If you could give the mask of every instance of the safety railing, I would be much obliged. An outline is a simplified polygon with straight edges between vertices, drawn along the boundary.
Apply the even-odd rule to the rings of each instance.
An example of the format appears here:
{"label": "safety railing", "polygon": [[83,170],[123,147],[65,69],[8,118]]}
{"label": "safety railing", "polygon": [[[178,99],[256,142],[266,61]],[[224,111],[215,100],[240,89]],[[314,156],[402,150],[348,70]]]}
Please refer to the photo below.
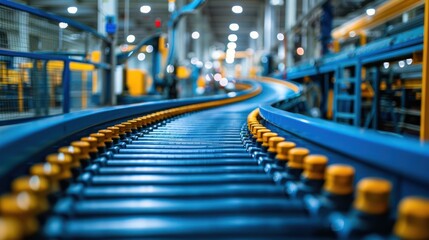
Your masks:
{"label": "safety railing", "polygon": [[102,49],[109,45],[109,39],[89,27],[69,19],[50,14],[28,6],[9,1],[0,1],[0,125],[17,121],[21,119],[35,118],[47,116],[95,107],[98,101],[96,97],[101,90],[97,80],[103,76],[103,69],[109,68],[108,64],[103,63]]}

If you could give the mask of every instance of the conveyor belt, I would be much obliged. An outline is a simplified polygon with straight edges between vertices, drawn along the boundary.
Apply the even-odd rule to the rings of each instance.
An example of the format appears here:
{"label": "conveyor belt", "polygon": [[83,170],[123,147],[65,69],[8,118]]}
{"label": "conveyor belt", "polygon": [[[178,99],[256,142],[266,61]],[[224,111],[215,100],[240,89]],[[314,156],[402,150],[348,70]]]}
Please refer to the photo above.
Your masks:
{"label": "conveyor belt", "polygon": [[[354,155],[349,155],[339,150],[311,140],[305,130],[300,130],[304,136],[297,136],[292,122],[286,126],[292,131],[286,131],[277,125],[282,118],[264,119],[256,108],[262,103],[270,103],[294,94],[292,90],[272,81],[261,83],[263,90],[261,94],[245,101],[200,111],[182,114],[152,123],[123,137],[120,142],[89,162],[87,167],[73,170],[75,177],[70,181],[62,181],[63,190],[48,195],[52,206],[49,212],[38,216],[41,225],[36,236],[46,239],[90,239],[193,238],[202,239],[213,238],[276,239],[305,239],[360,238],[370,234],[382,238],[389,238],[394,228],[388,209],[389,186],[383,189],[380,185],[391,186],[383,180],[369,180],[370,184],[378,181],[378,187],[365,193],[365,188],[358,187],[356,199],[366,202],[361,206],[353,205],[353,186],[355,182],[371,175],[388,179],[395,185],[401,182],[403,186],[410,183],[404,177],[380,171],[380,167],[368,168],[367,163]],[[374,216],[365,211],[371,204],[372,199],[377,199],[375,209],[382,209],[382,214]],[[424,193],[425,183],[420,182],[406,191]],[[326,182],[323,188],[327,159],[332,163],[350,164],[346,166],[329,166],[326,175]],[[266,117],[271,117],[271,109],[262,106],[261,110]],[[402,193],[396,192],[392,206],[396,205]],[[85,131],[90,133],[101,129],[95,126]],[[293,153],[289,150],[295,146],[302,147]],[[420,213],[426,211],[423,203],[419,208]],[[8,213],[0,201],[0,209]],[[290,166],[282,156],[294,164]],[[305,157],[307,166],[301,165]],[[285,138],[277,138],[277,134]]]}
{"label": "conveyor belt", "polygon": [[[58,202],[54,210],[56,214],[66,218],[56,217],[50,218],[45,229],[48,236],[53,237],[79,238],[86,237],[108,238],[141,237],[172,237],[177,238],[238,237],[251,238],[258,237],[311,236],[312,232],[306,231],[296,231],[303,223],[317,225],[318,221],[310,219],[302,201],[287,200],[283,186],[276,185],[271,176],[267,175],[242,145],[241,128],[249,112],[256,107],[257,98],[251,101],[190,114],[176,119],[137,138],[109,159],[95,172],[86,172],[79,177],[78,182],[71,185],[68,190],[67,195]],[[270,89],[265,88],[264,96],[271,95]],[[313,231],[319,231],[316,226]]]}
{"label": "conveyor belt", "polygon": [[[69,189],[69,197],[60,201],[55,210],[70,217],[66,220],[50,219],[48,226],[49,235],[57,237],[63,236],[76,237],[96,236],[101,238],[118,237],[232,237],[276,236],[280,238],[295,231],[298,221],[310,221],[302,203],[298,201],[287,201],[282,187],[276,185],[270,176],[266,174],[241,144],[240,129],[248,112],[224,112],[221,108],[188,115],[171,122],[139,138],[108,160],[97,174],[86,173],[81,179],[82,184],[74,184]],[[306,231],[293,236],[308,235]],[[245,104],[237,104],[237,110]],[[164,150],[167,145],[173,148]],[[219,142],[227,145],[219,146]]]}

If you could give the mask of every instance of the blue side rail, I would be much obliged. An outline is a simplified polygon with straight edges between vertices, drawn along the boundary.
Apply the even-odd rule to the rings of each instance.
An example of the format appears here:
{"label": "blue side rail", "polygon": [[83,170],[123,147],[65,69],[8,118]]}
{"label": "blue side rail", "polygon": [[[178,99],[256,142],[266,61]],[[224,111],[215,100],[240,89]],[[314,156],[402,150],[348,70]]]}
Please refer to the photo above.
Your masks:
{"label": "blue side rail", "polygon": [[[355,167],[356,171],[356,181],[364,177],[380,177],[388,179],[393,183],[396,200],[408,195],[420,195],[429,196],[429,143],[424,143],[415,139],[400,137],[400,136],[338,124],[325,120],[308,117],[303,115],[278,109],[271,104],[267,104],[260,106],[260,114],[270,127],[284,133],[285,139],[298,139],[298,145],[307,143],[320,151],[315,153],[329,154],[329,152],[333,152],[335,156],[330,163],[336,163],[349,164]],[[295,98],[300,96],[301,92],[296,93],[288,98]]]}

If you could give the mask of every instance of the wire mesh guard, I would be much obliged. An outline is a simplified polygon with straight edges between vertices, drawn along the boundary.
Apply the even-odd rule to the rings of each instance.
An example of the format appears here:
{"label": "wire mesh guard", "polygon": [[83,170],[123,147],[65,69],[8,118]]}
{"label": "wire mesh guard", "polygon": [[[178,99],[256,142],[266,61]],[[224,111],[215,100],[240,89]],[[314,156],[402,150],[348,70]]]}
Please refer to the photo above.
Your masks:
{"label": "wire mesh guard", "polygon": [[[37,117],[59,114],[63,112],[64,94],[63,72],[65,63],[62,59],[66,57],[71,60],[69,66],[70,72],[70,99],[66,100],[70,102],[70,111],[94,107],[93,95],[98,91],[96,81],[99,70],[91,64],[73,62],[73,60],[88,60],[99,61],[102,44],[103,40],[92,34],[73,27],[64,22],[59,22],[43,18],[30,13],[11,9],[5,6],[0,6],[0,121],[10,120],[22,118]],[[31,56],[22,57],[21,53],[27,54],[31,52]]]}

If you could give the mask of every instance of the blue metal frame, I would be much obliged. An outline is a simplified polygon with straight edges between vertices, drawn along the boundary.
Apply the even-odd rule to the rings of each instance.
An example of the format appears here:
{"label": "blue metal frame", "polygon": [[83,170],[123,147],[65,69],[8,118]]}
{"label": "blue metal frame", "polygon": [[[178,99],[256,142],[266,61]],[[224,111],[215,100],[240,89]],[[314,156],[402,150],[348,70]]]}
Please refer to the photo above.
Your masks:
{"label": "blue metal frame", "polygon": [[[0,176],[3,176],[29,160],[41,151],[79,132],[92,127],[134,116],[145,114],[165,109],[177,107],[186,105],[218,100],[232,98],[226,94],[221,95],[177,100],[167,100],[138,104],[123,106],[108,107],[100,109],[83,111],[37,120],[30,123],[20,124],[19,127],[15,126],[6,126],[0,128],[0,136],[5,136],[0,143]],[[244,82],[252,86],[250,89],[237,93],[236,97],[248,94],[260,88],[260,84],[250,81]]]}
{"label": "blue metal frame", "polygon": [[184,6],[180,9],[175,11],[171,14],[169,22],[168,21],[169,35],[170,43],[169,50],[166,63],[166,66],[175,64],[174,63],[175,45],[175,41],[174,41],[176,34],[176,27],[182,17],[193,12],[199,8],[204,4],[205,4],[207,0],[194,0],[194,1]]}
{"label": "blue metal frame", "polygon": [[105,64],[100,64],[89,61],[78,60],[69,58],[65,56],[59,55],[43,54],[39,54],[27,52],[20,52],[0,49],[0,55],[14,57],[20,57],[38,60],[51,61],[64,61],[64,67],[62,75],[63,85],[63,104],[62,108],[64,113],[70,113],[70,80],[71,76],[70,65],[71,62],[84,63],[93,65],[96,67],[107,69],[109,66]]}
{"label": "blue metal frame", "polygon": [[0,2],[0,5],[6,6],[6,7],[21,11],[27,12],[40,17],[59,22],[64,22],[73,27],[83,31],[88,32],[107,42],[111,42],[110,39],[96,31],[96,30],[90,27],[70,19],[51,14],[35,8],[8,0],[4,0]]}
{"label": "blue metal frame", "polygon": [[172,14],[168,23],[168,26],[173,28],[177,25],[180,20],[180,18],[187,14],[189,14],[193,12],[197,9],[199,8],[206,3],[207,0],[194,0],[194,1],[184,6],[180,9],[172,13]]}
{"label": "blue metal frame", "polygon": [[71,74],[69,64],[70,63],[69,61],[65,61],[64,63],[64,67],[62,76],[63,92],[63,113],[69,113],[70,111],[70,84]]}

